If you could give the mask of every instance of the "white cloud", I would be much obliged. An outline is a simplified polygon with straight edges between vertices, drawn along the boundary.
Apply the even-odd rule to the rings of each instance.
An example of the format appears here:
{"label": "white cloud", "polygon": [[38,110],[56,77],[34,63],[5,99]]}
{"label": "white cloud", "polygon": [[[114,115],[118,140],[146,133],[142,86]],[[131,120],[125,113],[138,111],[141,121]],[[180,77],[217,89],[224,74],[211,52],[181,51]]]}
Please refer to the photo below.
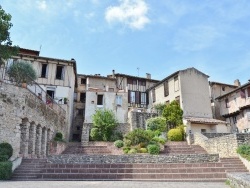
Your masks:
{"label": "white cloud", "polygon": [[133,29],[143,29],[147,23],[148,24],[151,20],[147,17],[148,9],[149,9],[147,4],[146,4],[144,0],[120,0],[120,5],[118,6],[111,6],[106,9],[105,17],[106,21],[110,23],[115,22],[119,22]]}
{"label": "white cloud", "polygon": [[46,10],[47,8],[47,2],[44,0],[40,1],[37,1],[37,5],[38,9],[42,10]]}

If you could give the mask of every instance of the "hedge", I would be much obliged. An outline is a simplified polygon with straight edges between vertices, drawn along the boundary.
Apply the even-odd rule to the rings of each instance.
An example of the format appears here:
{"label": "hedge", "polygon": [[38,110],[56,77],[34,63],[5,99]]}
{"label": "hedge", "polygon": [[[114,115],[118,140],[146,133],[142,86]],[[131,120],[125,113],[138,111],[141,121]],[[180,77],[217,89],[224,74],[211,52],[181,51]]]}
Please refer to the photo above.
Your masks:
{"label": "hedge", "polygon": [[178,128],[174,129],[171,129],[168,133],[168,140],[173,141],[182,141],[183,139],[183,137],[182,130]]}
{"label": "hedge", "polygon": [[8,161],[4,162],[0,162],[0,180],[9,180],[11,178],[12,172],[12,162]]}

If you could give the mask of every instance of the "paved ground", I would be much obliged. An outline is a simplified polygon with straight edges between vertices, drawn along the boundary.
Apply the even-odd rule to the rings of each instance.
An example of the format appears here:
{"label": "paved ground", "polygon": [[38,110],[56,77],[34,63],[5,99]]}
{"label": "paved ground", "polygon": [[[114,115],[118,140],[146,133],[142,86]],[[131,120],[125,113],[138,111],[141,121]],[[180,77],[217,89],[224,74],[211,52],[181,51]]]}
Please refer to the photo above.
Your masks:
{"label": "paved ground", "polygon": [[0,187],[3,188],[230,188],[224,183],[199,183],[193,182],[195,183],[186,182],[188,183],[178,182],[144,182],[122,181],[70,181],[41,181],[43,182],[35,181],[20,181],[15,182],[11,181],[13,182],[0,182]]}

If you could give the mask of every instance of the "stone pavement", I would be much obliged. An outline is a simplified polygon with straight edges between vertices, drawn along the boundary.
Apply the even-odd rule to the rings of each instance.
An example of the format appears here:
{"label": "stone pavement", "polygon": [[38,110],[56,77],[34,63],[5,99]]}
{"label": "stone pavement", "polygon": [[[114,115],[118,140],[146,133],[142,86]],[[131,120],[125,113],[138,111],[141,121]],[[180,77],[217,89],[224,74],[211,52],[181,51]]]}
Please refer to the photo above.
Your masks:
{"label": "stone pavement", "polygon": [[0,182],[0,187],[3,188],[230,188],[224,183],[213,183],[205,182],[207,183],[197,182],[144,182],[122,181],[41,181],[43,182],[37,181],[28,181],[10,182],[6,181],[8,182]]}

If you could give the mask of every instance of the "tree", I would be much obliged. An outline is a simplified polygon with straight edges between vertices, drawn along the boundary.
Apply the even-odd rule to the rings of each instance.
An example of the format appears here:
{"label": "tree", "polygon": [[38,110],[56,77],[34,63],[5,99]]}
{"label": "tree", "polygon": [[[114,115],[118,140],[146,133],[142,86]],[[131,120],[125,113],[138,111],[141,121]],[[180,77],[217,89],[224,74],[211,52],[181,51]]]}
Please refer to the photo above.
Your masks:
{"label": "tree", "polygon": [[4,65],[4,60],[6,60],[12,56],[17,54],[18,52],[18,47],[16,46],[12,46],[12,42],[10,38],[10,33],[9,31],[12,26],[13,26],[11,22],[11,15],[7,13],[3,10],[1,6],[0,7],[0,67],[3,63]]}
{"label": "tree", "polygon": [[157,103],[159,104],[155,104],[154,107],[156,110],[159,116],[160,115],[161,116],[164,109],[166,105],[167,104],[161,103]]}
{"label": "tree", "polygon": [[[94,139],[106,141],[110,141],[114,130],[117,127],[118,123],[118,122],[113,111],[104,109],[106,110],[96,110],[96,112],[92,117],[92,119],[94,127],[91,131],[91,135],[92,139]],[[101,139],[96,139],[99,138]]]}
{"label": "tree", "polygon": [[172,102],[164,108],[162,115],[166,118],[167,126],[168,124],[169,129],[174,128],[177,126],[182,124],[183,123],[182,120],[183,112],[179,105],[180,104],[176,101],[174,101]]}

